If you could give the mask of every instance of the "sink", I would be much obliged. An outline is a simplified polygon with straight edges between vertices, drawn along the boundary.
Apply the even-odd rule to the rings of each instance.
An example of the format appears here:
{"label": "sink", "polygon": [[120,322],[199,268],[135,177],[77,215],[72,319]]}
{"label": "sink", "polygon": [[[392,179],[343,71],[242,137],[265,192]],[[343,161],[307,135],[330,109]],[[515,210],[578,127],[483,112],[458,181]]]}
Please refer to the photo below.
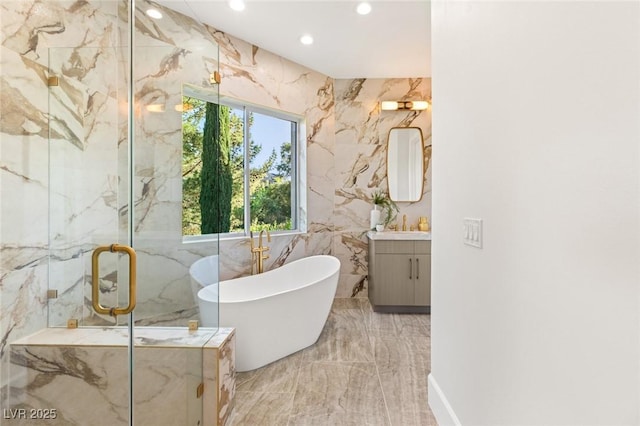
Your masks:
{"label": "sink", "polygon": [[431,240],[431,232],[419,231],[384,231],[380,232],[374,231],[369,231],[367,234],[368,237],[373,240]]}

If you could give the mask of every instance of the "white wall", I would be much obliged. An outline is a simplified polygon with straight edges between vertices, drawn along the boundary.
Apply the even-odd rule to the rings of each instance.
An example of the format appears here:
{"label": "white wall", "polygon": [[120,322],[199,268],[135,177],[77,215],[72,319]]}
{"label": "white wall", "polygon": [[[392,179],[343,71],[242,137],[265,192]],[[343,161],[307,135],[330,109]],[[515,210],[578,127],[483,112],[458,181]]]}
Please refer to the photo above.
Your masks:
{"label": "white wall", "polygon": [[[433,245],[432,370],[428,397],[441,425],[459,422],[465,425],[639,424],[640,397],[639,309],[640,305],[640,181],[640,3],[636,2],[432,2],[433,77],[433,223]],[[484,219],[484,247],[479,249],[463,245],[461,229],[464,216]]]}

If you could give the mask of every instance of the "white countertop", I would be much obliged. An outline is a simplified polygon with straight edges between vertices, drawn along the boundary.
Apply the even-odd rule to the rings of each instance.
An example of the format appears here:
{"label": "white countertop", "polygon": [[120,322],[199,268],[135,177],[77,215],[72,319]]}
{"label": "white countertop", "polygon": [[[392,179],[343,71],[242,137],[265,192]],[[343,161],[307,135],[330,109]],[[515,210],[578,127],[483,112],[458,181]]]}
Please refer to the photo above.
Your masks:
{"label": "white countertop", "polygon": [[380,232],[374,231],[368,231],[366,236],[370,239],[375,240],[431,240],[431,233],[422,231],[384,231]]}

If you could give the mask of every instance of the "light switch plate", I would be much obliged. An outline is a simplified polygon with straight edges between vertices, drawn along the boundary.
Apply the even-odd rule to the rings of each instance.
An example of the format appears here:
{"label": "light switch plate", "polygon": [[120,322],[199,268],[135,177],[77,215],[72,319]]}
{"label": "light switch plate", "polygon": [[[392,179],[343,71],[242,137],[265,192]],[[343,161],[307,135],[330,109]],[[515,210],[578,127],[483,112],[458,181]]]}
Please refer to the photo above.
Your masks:
{"label": "light switch plate", "polygon": [[482,219],[472,218],[464,218],[463,223],[463,238],[464,244],[476,247],[478,248],[482,248],[483,233],[482,228]]}

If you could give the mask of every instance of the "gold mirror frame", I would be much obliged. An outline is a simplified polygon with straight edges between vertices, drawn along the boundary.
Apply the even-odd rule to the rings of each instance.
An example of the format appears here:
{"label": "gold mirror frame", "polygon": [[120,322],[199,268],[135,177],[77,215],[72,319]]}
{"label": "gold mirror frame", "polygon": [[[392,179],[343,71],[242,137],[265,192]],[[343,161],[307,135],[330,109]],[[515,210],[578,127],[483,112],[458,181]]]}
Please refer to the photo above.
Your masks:
{"label": "gold mirror frame", "polygon": [[417,127],[395,127],[389,130],[387,141],[387,179],[389,198],[395,202],[416,202],[421,200],[424,189],[424,141],[421,129]]}

